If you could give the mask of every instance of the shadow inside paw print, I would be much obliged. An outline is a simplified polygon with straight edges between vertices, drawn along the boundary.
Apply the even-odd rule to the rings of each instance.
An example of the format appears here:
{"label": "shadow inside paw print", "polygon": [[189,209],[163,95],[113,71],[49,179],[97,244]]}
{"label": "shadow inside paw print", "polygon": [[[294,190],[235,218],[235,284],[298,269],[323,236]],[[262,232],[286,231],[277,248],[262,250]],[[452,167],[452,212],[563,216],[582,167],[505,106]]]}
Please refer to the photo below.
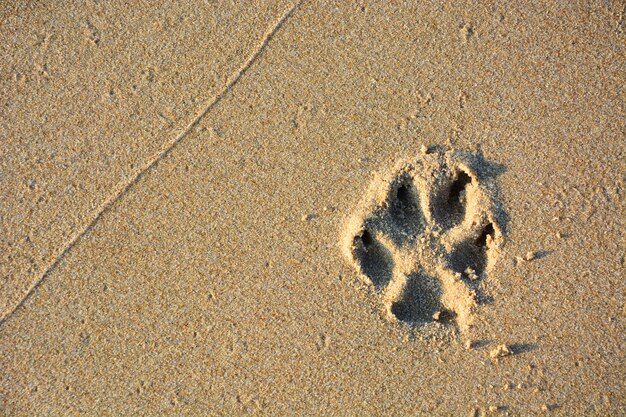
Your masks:
{"label": "shadow inside paw print", "polygon": [[393,271],[393,256],[386,246],[375,240],[366,229],[362,233],[354,238],[354,252],[357,259],[359,259],[362,272],[366,275],[377,289],[383,288],[388,284],[392,277]]}
{"label": "shadow inside paw print", "polygon": [[440,301],[443,293],[440,281],[419,273],[414,273],[407,276],[407,282],[405,290],[399,299],[390,305],[390,313],[397,319],[403,322],[414,324],[421,324],[430,322],[436,320],[443,322],[449,321],[452,317],[454,313],[446,310]]}
{"label": "shadow inside paw print", "polygon": [[449,185],[446,185],[446,189],[439,193],[431,207],[432,212],[437,222],[443,227],[447,229],[459,223],[465,217],[466,203],[466,189],[472,182],[471,176],[464,171],[460,170],[455,173],[455,177]]}
{"label": "shadow inside paw print", "polygon": [[423,217],[422,219],[419,203],[419,192],[408,175],[402,175],[394,185],[394,195],[388,199],[389,203],[389,216],[394,227],[394,237],[400,243],[418,234],[423,227]]}
{"label": "shadow inside paw print", "polygon": [[480,235],[475,239],[468,239],[459,243],[449,255],[448,260],[450,266],[454,271],[467,274],[468,269],[473,270],[474,275],[481,276],[487,266],[488,256],[487,242],[493,242],[495,235],[495,229],[493,223],[488,223],[483,229]]}
{"label": "shadow inside paw print", "polygon": [[360,274],[382,297],[386,318],[416,327],[454,328],[464,329],[471,324],[477,304],[487,298],[484,282],[500,250],[504,218],[502,211],[495,199],[493,177],[478,156],[463,152],[441,152],[425,153],[415,161],[401,161],[389,173],[378,178],[372,185],[346,227],[344,248],[347,256]]}

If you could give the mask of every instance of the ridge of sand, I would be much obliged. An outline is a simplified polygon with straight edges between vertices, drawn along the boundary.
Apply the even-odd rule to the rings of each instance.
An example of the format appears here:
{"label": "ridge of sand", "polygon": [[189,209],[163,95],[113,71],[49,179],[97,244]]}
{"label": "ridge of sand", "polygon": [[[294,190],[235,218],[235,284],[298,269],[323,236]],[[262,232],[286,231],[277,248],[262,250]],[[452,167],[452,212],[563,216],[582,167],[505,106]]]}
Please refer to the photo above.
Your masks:
{"label": "ridge of sand", "polygon": [[[186,135],[199,118],[225,94],[258,55],[282,20],[270,21],[269,32],[261,33],[261,39],[238,67],[229,70],[230,74],[223,84],[207,87],[205,73],[193,80],[200,86],[217,92],[183,129],[178,128],[199,103],[195,96],[177,104],[175,111],[163,109],[165,99],[172,92],[169,84],[185,82],[185,96],[190,97],[194,90],[188,79],[179,80],[181,76],[176,67],[155,69],[153,55],[144,58],[139,81],[137,63],[126,64],[115,81],[109,80],[110,88],[100,102],[91,97],[71,116],[63,115],[73,106],[59,90],[84,90],[89,83],[99,82],[84,77],[74,80],[73,75],[90,72],[89,65],[101,63],[98,54],[107,54],[118,34],[102,16],[115,10],[100,10],[96,7],[92,16],[86,17],[81,27],[74,27],[90,9],[79,10],[71,23],[60,27],[53,12],[41,25],[36,12],[21,12],[36,22],[27,31],[42,31],[42,40],[34,45],[47,51],[28,59],[43,62],[38,66],[47,68],[29,75],[19,58],[20,49],[13,50],[15,61],[5,61],[2,70],[14,74],[2,83],[2,90],[15,106],[21,104],[23,114],[29,111],[24,102],[32,106],[40,101],[44,106],[46,96],[51,95],[56,103],[56,117],[46,116],[61,131],[72,129],[62,123],[70,121],[78,126],[91,125],[86,135],[100,137],[103,122],[108,130],[106,152],[112,154],[103,156],[94,152],[95,145],[82,138],[70,148],[62,142],[50,153],[48,147],[40,150],[23,142],[32,127],[17,120],[9,126],[3,170],[6,174],[0,184],[6,202],[2,216],[6,237],[0,243],[4,257],[1,270],[5,279],[0,284],[0,323],[16,310],[84,234],[88,233],[100,216],[179,140]],[[191,24],[186,22],[175,27],[164,25],[161,9],[155,8],[145,15],[134,12],[122,13],[129,26],[149,26],[148,35],[178,33],[172,39],[188,36]],[[77,32],[83,35],[83,57],[66,79],[57,77],[69,63],[63,60],[51,63],[60,53],[47,53],[57,43],[62,53],[71,48]],[[135,120],[124,118],[142,111],[147,113],[146,119],[168,119],[165,128],[146,130],[138,127]],[[75,173],[96,170],[97,176],[66,175],[59,173],[59,166],[41,167],[40,160],[53,161],[63,159],[62,171],[71,168]],[[108,56],[107,66],[124,56],[122,49],[136,50],[141,47],[132,44],[117,47],[117,55]],[[118,110],[110,116],[118,120],[112,127],[106,117],[96,117],[106,105]],[[11,164],[10,153],[22,154],[29,149],[30,159]],[[219,70],[225,67],[219,53],[210,58]],[[6,27],[11,26],[13,12],[5,11]],[[26,42],[28,32],[24,31],[13,43]],[[201,19],[205,10],[196,8],[194,19]],[[106,75],[107,68],[92,70],[100,77]],[[109,33],[95,27],[94,18],[104,27],[108,27]],[[154,49],[149,39],[143,48],[148,53]],[[111,138],[111,134],[118,134],[121,150]],[[76,160],[75,154],[89,154],[89,158]],[[237,30],[222,35],[237,39]],[[149,141],[141,140],[142,133],[154,138]],[[134,154],[126,155],[124,147],[134,149]],[[162,107],[145,109],[147,102]],[[253,36],[239,42],[245,44],[255,40]],[[93,196],[83,194],[97,186]],[[129,89],[129,79],[134,82],[130,93],[122,89]],[[134,134],[138,135],[139,143],[133,143],[137,138],[126,139]],[[47,4],[40,2],[35,8],[45,8]],[[145,100],[131,103],[139,95]],[[38,100],[28,98],[37,94],[42,97]],[[161,59],[169,53],[161,53],[157,56]],[[55,157],[68,151],[70,155]],[[86,109],[95,111],[83,115]],[[107,184],[105,192],[101,183]],[[211,42],[221,43],[219,38]],[[153,87],[158,82],[161,88]],[[55,221],[47,222],[51,216]]]}
{"label": "ridge of sand", "polygon": [[107,198],[89,223],[82,229],[76,232],[67,242],[59,254],[32,285],[20,301],[7,313],[0,317],[0,327],[31,295],[36,289],[57,266],[60,262],[84,236],[90,232],[101,217],[106,214],[116,202],[120,199],[151,169],[174,149],[192,130],[199,122],[232,88],[255,61],[267,46],[271,39],[284,23],[299,7],[303,0],[300,0],[281,17],[263,37],[262,41],[238,70],[230,76],[224,88],[215,96],[209,100],[209,104],[191,121],[183,131],[170,142],[165,144],[159,152],[152,156],[137,170],[128,183],[122,185]]}

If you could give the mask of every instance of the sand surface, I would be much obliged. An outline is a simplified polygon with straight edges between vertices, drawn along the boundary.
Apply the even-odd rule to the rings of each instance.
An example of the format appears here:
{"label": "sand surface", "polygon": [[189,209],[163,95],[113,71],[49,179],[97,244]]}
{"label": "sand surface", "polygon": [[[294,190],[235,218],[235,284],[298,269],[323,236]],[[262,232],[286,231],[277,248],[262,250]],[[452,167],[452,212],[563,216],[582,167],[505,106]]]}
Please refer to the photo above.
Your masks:
{"label": "sand surface", "polygon": [[222,2],[59,2],[49,0],[0,3],[0,415],[600,415],[626,415],[625,155],[626,7],[623,2],[432,2],[328,2],[298,1]]}

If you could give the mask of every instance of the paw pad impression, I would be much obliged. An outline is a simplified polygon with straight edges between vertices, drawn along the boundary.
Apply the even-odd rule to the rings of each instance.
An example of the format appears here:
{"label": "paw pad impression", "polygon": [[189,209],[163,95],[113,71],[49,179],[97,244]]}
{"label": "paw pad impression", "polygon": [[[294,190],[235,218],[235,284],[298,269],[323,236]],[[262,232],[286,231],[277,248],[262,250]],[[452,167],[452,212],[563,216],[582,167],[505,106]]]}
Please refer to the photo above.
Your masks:
{"label": "paw pad impression", "polygon": [[483,297],[485,279],[492,268],[502,243],[501,228],[497,221],[494,199],[495,187],[487,176],[481,175],[479,159],[471,153],[457,151],[425,153],[413,161],[402,160],[390,171],[376,177],[344,229],[342,246],[346,256],[362,278],[382,297],[385,318],[422,329],[436,329],[457,328],[464,331],[471,324],[477,305]]}

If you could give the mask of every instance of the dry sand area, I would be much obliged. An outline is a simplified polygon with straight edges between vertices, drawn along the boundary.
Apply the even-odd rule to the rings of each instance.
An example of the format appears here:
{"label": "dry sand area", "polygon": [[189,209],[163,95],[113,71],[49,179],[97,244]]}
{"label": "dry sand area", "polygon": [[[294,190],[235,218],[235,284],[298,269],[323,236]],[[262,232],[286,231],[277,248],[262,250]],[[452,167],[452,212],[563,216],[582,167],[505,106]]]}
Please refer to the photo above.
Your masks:
{"label": "dry sand area", "polygon": [[203,1],[0,1],[0,415],[245,415],[626,416],[625,167],[626,4],[622,1],[468,2],[396,2],[277,0],[241,2]]}

